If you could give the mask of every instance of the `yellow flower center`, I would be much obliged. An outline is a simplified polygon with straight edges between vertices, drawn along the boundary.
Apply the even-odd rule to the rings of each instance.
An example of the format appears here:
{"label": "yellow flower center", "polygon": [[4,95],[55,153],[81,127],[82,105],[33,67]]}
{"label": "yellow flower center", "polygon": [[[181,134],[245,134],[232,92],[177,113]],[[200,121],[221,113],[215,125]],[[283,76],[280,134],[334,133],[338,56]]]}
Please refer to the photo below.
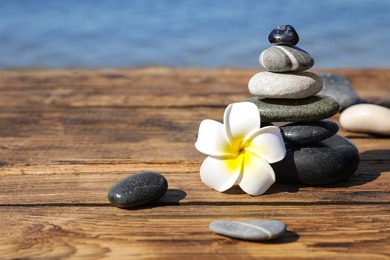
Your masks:
{"label": "yellow flower center", "polygon": [[234,158],[226,160],[228,167],[229,168],[235,171],[239,170],[241,171],[244,166],[244,165],[249,159],[249,153],[246,153],[246,146],[242,146],[242,142],[237,148],[235,153],[238,155]]}

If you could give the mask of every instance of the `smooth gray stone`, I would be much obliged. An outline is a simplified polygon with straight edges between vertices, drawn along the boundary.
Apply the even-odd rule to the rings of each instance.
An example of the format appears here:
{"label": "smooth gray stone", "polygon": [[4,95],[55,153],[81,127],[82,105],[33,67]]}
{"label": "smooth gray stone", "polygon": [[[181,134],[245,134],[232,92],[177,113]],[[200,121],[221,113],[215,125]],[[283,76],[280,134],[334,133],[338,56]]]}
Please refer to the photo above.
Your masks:
{"label": "smooth gray stone", "polygon": [[323,185],[335,183],[346,180],[355,172],[359,164],[359,152],[356,146],[346,138],[337,134],[318,143],[307,145],[286,145],[287,152],[284,159],[271,165],[275,172],[276,178],[276,182],[297,184],[301,183],[311,185]]}
{"label": "smooth gray stone", "polygon": [[259,109],[261,120],[263,122],[311,122],[331,117],[338,112],[340,107],[338,103],[330,97],[317,95],[303,99],[261,99],[257,97],[251,97],[240,101],[253,102]]}
{"label": "smooth gray stone", "polygon": [[272,98],[295,99],[299,99],[309,97],[314,95],[321,91],[323,84],[322,80],[315,74],[310,72],[296,72],[276,73],[266,71],[255,74],[249,81],[248,84],[248,88],[251,94],[263,98]]}
{"label": "smooth gray stone", "polygon": [[338,124],[336,122],[327,119],[314,122],[296,122],[287,124],[280,126],[281,134],[285,142],[293,144],[306,144],[315,143],[326,139],[334,135],[338,132],[339,128]]}
{"label": "smooth gray stone", "polygon": [[111,203],[116,206],[122,208],[126,208],[145,205],[155,201],[162,197],[167,191],[168,187],[167,181],[164,176],[158,173],[154,172],[141,172],[129,176],[119,181],[111,187],[108,193],[108,198]]}
{"label": "smooth gray stone", "polygon": [[336,74],[330,73],[319,73],[318,75],[323,82],[323,89],[319,93],[319,94],[331,96],[334,99],[339,103],[341,107],[341,111],[352,105],[360,103],[361,101],[360,97],[357,94],[348,80],[344,77]]}
{"label": "smooth gray stone", "polygon": [[283,222],[276,220],[236,220],[238,221],[230,220],[218,220],[213,222],[209,225],[209,229],[214,232],[221,235],[238,239],[253,241],[257,241],[273,239],[282,236],[286,231],[286,226]]}
{"label": "smooth gray stone", "polygon": [[261,53],[259,57],[259,61],[260,65],[268,71],[275,72],[302,71],[310,69],[314,64],[314,59],[305,51],[297,47],[292,47],[281,45],[276,45],[278,46],[273,46],[265,50]]}

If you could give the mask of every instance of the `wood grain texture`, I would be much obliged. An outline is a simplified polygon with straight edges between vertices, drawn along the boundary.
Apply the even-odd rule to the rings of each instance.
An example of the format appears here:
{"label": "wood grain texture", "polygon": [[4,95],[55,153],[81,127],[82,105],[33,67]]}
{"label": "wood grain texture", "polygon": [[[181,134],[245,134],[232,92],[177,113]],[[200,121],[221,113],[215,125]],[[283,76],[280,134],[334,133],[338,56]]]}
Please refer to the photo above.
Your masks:
{"label": "wood grain texture", "polygon": [[[199,167],[204,158],[194,147],[200,122],[207,118],[221,121],[226,105],[250,96],[246,83],[258,70],[222,69],[211,70],[199,69],[145,68],[122,70],[77,70],[0,71],[0,219],[0,259],[176,259],[314,259],[390,259],[390,138],[350,132],[340,129],[339,133],[358,145],[361,159],[357,172],[346,182],[322,187],[276,184],[264,195],[257,197],[249,196],[236,187],[222,194],[207,188],[199,179]],[[150,169],[162,173],[168,179],[169,189],[165,196],[152,205],[131,210],[124,210],[111,206],[107,199],[107,190],[118,180],[133,173]],[[279,219],[287,224],[288,234],[276,240],[258,243],[235,240],[213,234],[208,228],[211,221],[218,219],[251,219],[255,218]],[[390,102],[390,69],[313,70],[315,72],[333,72],[347,77],[362,99],[388,106]],[[339,115],[335,115],[332,120],[338,121]]]}

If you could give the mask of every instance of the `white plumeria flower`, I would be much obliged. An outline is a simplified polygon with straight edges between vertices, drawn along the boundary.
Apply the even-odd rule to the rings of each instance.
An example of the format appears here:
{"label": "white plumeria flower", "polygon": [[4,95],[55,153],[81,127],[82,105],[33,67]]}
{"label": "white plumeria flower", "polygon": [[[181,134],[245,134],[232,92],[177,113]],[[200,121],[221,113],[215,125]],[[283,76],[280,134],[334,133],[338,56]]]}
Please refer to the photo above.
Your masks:
{"label": "white plumeria flower", "polygon": [[228,190],[237,182],[242,189],[247,193],[251,195],[260,195],[267,191],[271,185],[275,182],[275,174],[270,164],[281,160],[286,156],[286,149],[279,127],[271,126],[260,128],[260,116],[258,108],[255,104],[249,102],[233,103],[227,107],[224,114],[224,124],[213,120],[207,119],[202,121],[199,128],[198,138],[195,144],[196,149],[205,154],[209,155],[202,164],[200,170],[200,175],[203,182],[210,187],[221,192]]}

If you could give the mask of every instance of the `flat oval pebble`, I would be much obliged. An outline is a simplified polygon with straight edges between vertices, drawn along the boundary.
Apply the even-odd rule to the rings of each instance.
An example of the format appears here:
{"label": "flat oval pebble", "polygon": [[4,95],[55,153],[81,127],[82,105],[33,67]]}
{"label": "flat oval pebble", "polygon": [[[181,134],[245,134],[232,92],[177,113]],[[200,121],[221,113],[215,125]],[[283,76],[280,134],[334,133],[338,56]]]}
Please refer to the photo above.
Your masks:
{"label": "flat oval pebble", "polygon": [[354,90],[352,86],[348,80],[343,76],[332,73],[319,73],[318,75],[323,82],[323,89],[318,93],[320,94],[329,96],[336,100],[341,106],[341,111],[352,105],[357,104],[361,102],[360,98]]}
{"label": "flat oval pebble", "polygon": [[249,79],[248,88],[251,94],[263,98],[272,98],[295,99],[300,99],[312,96],[321,91],[323,84],[322,80],[315,74],[310,72],[280,73],[274,73],[266,71],[255,74],[250,80]]}
{"label": "flat oval pebble", "polygon": [[310,69],[314,64],[314,60],[308,53],[301,49],[297,47],[292,47],[281,45],[273,46],[265,50],[261,53],[259,57],[259,61],[260,65],[264,67],[267,71],[274,72],[302,71]]}
{"label": "flat oval pebble", "polygon": [[316,121],[330,117],[337,113],[340,107],[338,103],[330,97],[317,95],[303,99],[261,99],[257,97],[252,97],[242,100],[256,104],[259,109],[261,118],[261,122],[300,122],[298,121],[309,122]]}
{"label": "flat oval pebble", "polygon": [[268,39],[270,43],[287,45],[291,46],[296,45],[299,41],[299,37],[296,31],[293,26],[289,25],[280,25],[273,29],[270,33],[268,37]]}
{"label": "flat oval pebble", "polygon": [[237,221],[231,220],[218,220],[212,222],[209,226],[210,230],[218,234],[229,237],[244,240],[253,241],[257,241],[273,239],[281,236],[286,233],[286,226],[283,222],[276,220],[241,220]]}
{"label": "flat oval pebble", "polygon": [[373,104],[360,104],[349,107],[340,114],[340,124],[344,129],[355,132],[359,132],[376,134],[383,135],[390,135],[390,109],[385,107]]}
{"label": "flat oval pebble", "polygon": [[322,120],[314,122],[298,122],[290,123],[280,126],[281,134],[285,142],[293,144],[306,144],[315,143],[326,139],[334,135],[338,132],[339,128],[338,124],[334,121],[325,119],[326,120]]}
{"label": "flat oval pebble", "polygon": [[346,138],[337,134],[325,140],[314,144],[306,145],[286,145],[287,151],[284,159],[271,165],[275,172],[276,178],[276,182],[289,183],[297,184],[302,183],[310,185],[323,185],[335,183],[345,180],[355,172],[359,164],[360,159],[358,150],[356,146]]}
{"label": "flat oval pebble", "polygon": [[159,199],[167,192],[168,184],[164,176],[158,173],[157,172],[144,172],[136,173],[125,178],[119,181],[111,187],[108,193],[108,198],[111,203],[116,206],[122,208],[126,208],[140,206],[148,204],[153,202]]}

